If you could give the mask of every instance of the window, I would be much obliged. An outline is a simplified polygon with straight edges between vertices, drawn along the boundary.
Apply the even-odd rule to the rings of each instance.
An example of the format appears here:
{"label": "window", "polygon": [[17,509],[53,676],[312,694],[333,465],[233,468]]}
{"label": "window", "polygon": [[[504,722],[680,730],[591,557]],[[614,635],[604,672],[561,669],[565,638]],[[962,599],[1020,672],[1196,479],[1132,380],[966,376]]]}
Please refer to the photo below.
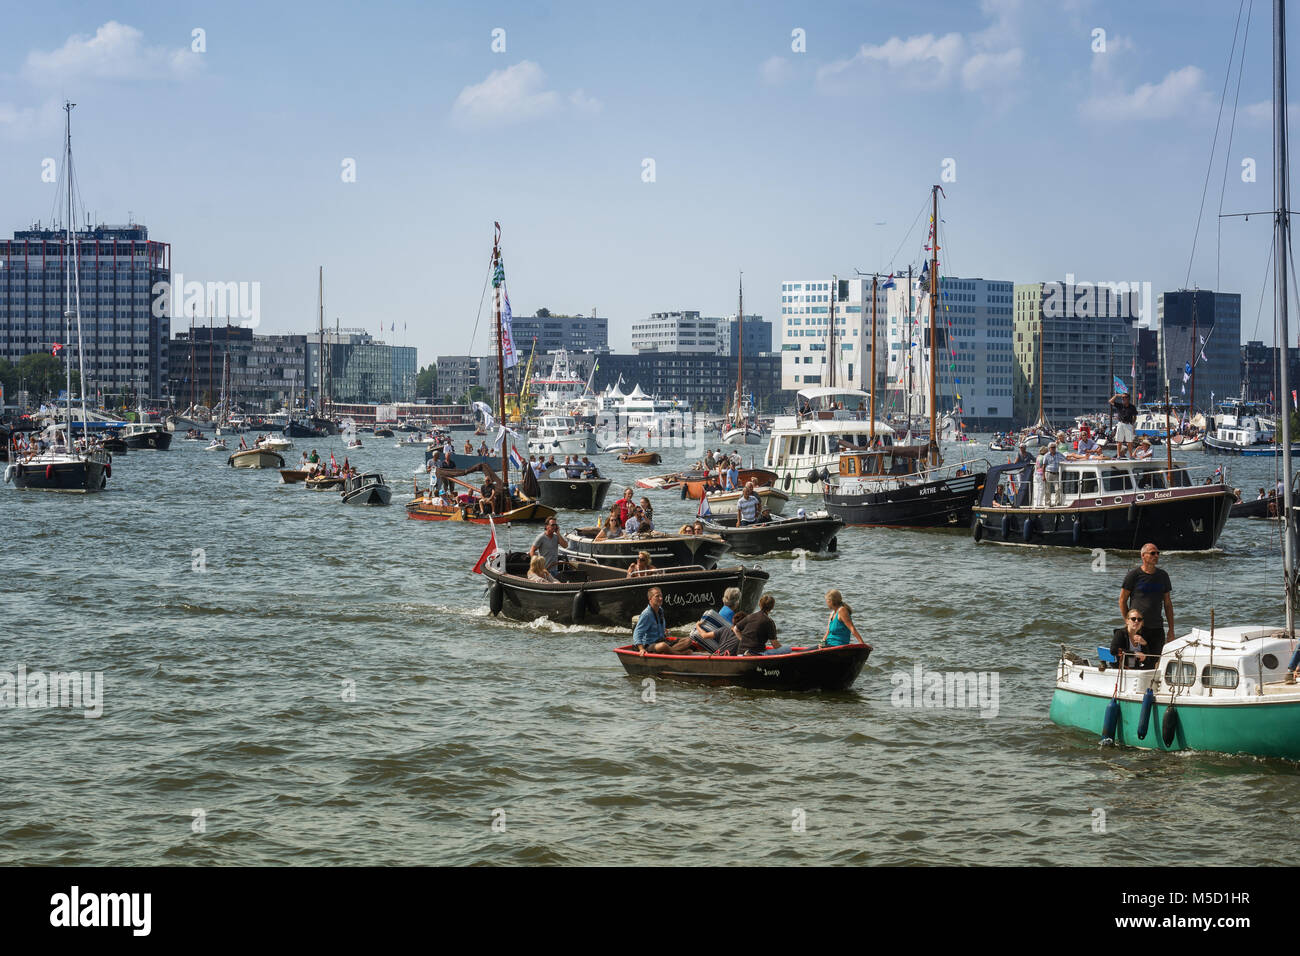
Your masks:
{"label": "window", "polygon": [[1098,490],[1098,477],[1095,469],[1081,473],[1080,494],[1096,494]]}
{"label": "window", "polygon": [[1190,686],[1194,683],[1196,671],[1195,665],[1187,662],[1170,661],[1165,669],[1164,681],[1173,686]]}
{"label": "window", "polygon": [[1235,668],[1219,666],[1210,666],[1206,665],[1202,673],[1201,682],[1203,687],[1215,689],[1233,689],[1238,686],[1239,678],[1238,672]]}
{"label": "window", "polygon": [[1106,469],[1103,473],[1102,478],[1104,492],[1122,492],[1130,490],[1131,486],[1128,471],[1120,469]]}

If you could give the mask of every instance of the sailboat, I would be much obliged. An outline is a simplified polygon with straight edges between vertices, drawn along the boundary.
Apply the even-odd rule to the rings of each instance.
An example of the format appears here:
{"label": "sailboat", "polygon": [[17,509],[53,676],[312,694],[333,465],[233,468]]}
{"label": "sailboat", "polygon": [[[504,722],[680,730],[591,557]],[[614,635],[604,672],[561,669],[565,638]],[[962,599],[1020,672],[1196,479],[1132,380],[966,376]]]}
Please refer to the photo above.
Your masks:
{"label": "sailboat", "polygon": [[[1208,628],[1198,628],[1164,645],[1154,668],[1133,668],[1126,653],[1107,671],[1104,658],[1113,658],[1107,647],[1097,647],[1098,664],[1062,648],[1049,717],[1059,725],[1099,733],[1103,741],[1147,749],[1208,751],[1300,760],[1300,688],[1293,675],[1299,659],[1295,630],[1296,542],[1294,522],[1286,522],[1283,537],[1284,626],[1255,625],[1216,627],[1213,608]],[[1289,182],[1286,110],[1285,1],[1274,0],[1274,66],[1275,252],[1274,290],[1278,342],[1288,342]],[[1285,513],[1293,513],[1293,469],[1289,415],[1280,415]],[[1289,395],[1287,362],[1279,364],[1280,394]]]}
{"label": "sailboat", "polygon": [[738,329],[737,383],[731,411],[730,426],[722,433],[722,443],[729,445],[760,445],[763,440],[761,430],[757,427],[755,411],[743,388],[744,329],[743,298],[743,272],[739,284],[737,321]]}
{"label": "sailboat", "polygon": [[879,276],[873,276],[869,429],[868,441],[863,446],[846,449],[839,457],[838,477],[824,486],[823,496],[827,511],[847,524],[910,527],[965,527],[971,520],[972,510],[988,470],[988,462],[964,462],[944,467],[939,450],[940,430],[936,416],[938,261],[938,200],[940,186],[932,186],[932,214],[930,244],[929,444],[886,444],[877,434],[875,391],[876,377],[876,303]]}
{"label": "sailboat", "polygon": [[92,445],[86,433],[85,383],[84,366],[81,375],[81,420],[83,428],[82,448],[72,440],[73,411],[70,349],[67,344],[71,337],[72,321],[75,316],[79,360],[83,354],[80,306],[79,273],[77,265],[77,244],[73,230],[73,186],[70,117],[75,104],[65,101],[65,145],[64,172],[66,183],[65,309],[65,345],[55,347],[56,354],[62,352],[65,360],[66,396],[66,421],[61,429],[56,421],[46,428],[39,441],[40,450],[33,454],[21,455],[11,447],[3,478],[19,489],[89,493],[100,491],[111,476],[111,456]]}
{"label": "sailboat", "polygon": [[[480,463],[469,469],[455,468],[437,471],[439,482],[447,487],[458,485],[470,492],[478,491],[460,479],[477,470],[485,475],[484,493],[491,495],[493,505],[490,515],[477,513],[468,502],[463,504],[450,493],[436,496],[433,479],[423,494],[419,493],[406,507],[408,518],[432,521],[466,521],[479,524],[520,522],[527,523],[543,522],[556,514],[556,510],[539,502],[536,476],[526,465],[522,466],[523,474],[519,489],[511,491],[509,477],[510,455],[519,453],[512,447],[510,428],[501,423],[499,437],[501,474],[499,478],[488,465]],[[498,368],[498,410],[503,419],[506,411],[503,304],[505,296],[505,279],[500,247],[500,224],[494,223],[495,229],[490,270],[494,296]],[[493,424],[484,405],[485,425]]]}

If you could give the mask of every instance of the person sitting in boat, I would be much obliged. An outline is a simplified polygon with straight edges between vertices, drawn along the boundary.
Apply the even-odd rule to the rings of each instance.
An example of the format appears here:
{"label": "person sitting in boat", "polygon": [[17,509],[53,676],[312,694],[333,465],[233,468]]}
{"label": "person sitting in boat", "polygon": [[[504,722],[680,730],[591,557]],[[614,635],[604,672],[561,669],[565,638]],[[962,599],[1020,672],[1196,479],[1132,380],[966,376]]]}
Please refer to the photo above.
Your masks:
{"label": "person sitting in boat", "polygon": [[685,653],[691,646],[691,638],[672,639],[668,636],[663,611],[663,594],[661,588],[653,587],[647,591],[647,606],[638,618],[633,633],[633,643],[643,657],[647,653]]}
{"label": "person sitting in boat", "polygon": [[770,616],[775,606],[775,599],[769,594],[765,594],[759,600],[758,611],[746,616],[734,627],[738,638],[737,654],[743,656],[752,656],[781,653],[788,653],[790,649],[780,646],[775,625]]}
{"label": "person sitting in boat", "polygon": [[643,512],[639,507],[635,507],[623,525],[623,530],[625,534],[630,535],[642,533],[643,529]]}
{"label": "person sitting in boat", "polygon": [[696,519],[692,526],[694,535],[697,536],[701,536],[705,534],[705,530],[703,522],[699,519]]}
{"label": "person sitting in boat", "polygon": [[654,565],[648,552],[643,550],[639,552],[636,560],[628,568],[627,576],[632,577],[658,570]]}
{"label": "person sitting in boat", "polygon": [[736,503],[736,527],[756,524],[762,505],[760,500],[754,493],[754,485],[752,481],[746,483],[740,497]]}
{"label": "person sitting in boat", "polygon": [[694,536],[694,524],[686,523],[679,528],[678,534],[686,536]]}
{"label": "person sitting in boat", "polygon": [[530,560],[529,569],[527,573],[527,580],[542,583],[558,583],[556,578],[551,574],[547,567],[546,558],[541,554],[534,554]]}
{"label": "person sitting in boat", "polygon": [[652,522],[654,510],[649,498],[643,495],[640,500],[640,507],[645,517],[645,519]]}
{"label": "person sitting in boat", "polygon": [[1256,500],[1265,500],[1268,496],[1264,488],[1260,487],[1258,491],[1258,495]]}
{"label": "person sitting in boat", "polygon": [[488,447],[485,442],[481,444],[478,453],[481,457],[489,457],[491,453]]}
{"label": "person sitting in boat", "polygon": [[1122,660],[1124,667],[1147,669],[1154,667],[1158,660],[1158,656],[1153,656],[1150,652],[1151,648],[1142,634],[1144,619],[1142,613],[1135,608],[1130,608],[1126,618],[1125,627],[1114,629],[1114,634],[1110,646],[1111,653],[1118,661]]}
{"label": "person sitting in boat", "polygon": [[748,617],[742,612],[738,612],[735,618],[737,625],[725,624],[721,626],[712,626],[708,620],[701,619],[696,625],[691,638],[710,643],[702,645],[714,655],[735,655],[739,647],[739,639],[736,628]]}
{"label": "person sitting in boat", "polygon": [[828,619],[827,630],[818,647],[831,647],[847,645],[852,637],[866,644],[852,621],[850,606],[844,603],[841,592],[837,589],[827,591],[825,599],[826,607],[832,611]]}
{"label": "person sitting in boat", "polygon": [[1132,457],[1137,460],[1148,459],[1152,457],[1153,450],[1149,440],[1144,437],[1137,445],[1132,453]]}
{"label": "person sitting in boat", "polygon": [[582,468],[583,468],[582,475],[584,477],[595,477],[597,474],[597,470],[595,464],[590,461],[589,457],[584,455],[581,460]]}

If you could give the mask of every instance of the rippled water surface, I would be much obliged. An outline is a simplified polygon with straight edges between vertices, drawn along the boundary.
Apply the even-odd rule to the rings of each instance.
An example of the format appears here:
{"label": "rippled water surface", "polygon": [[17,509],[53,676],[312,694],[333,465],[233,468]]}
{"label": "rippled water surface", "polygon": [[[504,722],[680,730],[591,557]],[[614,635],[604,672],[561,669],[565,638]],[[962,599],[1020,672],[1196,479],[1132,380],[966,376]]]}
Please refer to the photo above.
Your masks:
{"label": "rippled water surface", "polygon": [[[0,490],[0,516],[5,521],[0,669],[103,671],[104,716],[93,720],[67,709],[0,710],[6,784],[0,796],[0,862],[81,864],[858,863],[880,864],[1203,863],[1203,834],[1212,833],[1216,863],[1282,863],[1278,810],[1300,797],[1294,764],[1217,755],[1100,749],[1094,735],[1057,728],[1047,718],[1059,643],[1092,648],[1118,624],[1118,585],[1136,555],[1109,553],[1104,570],[1089,552],[974,544],[968,532],[842,531],[837,555],[797,563],[788,555],[758,559],[771,573],[777,625],[786,639],[821,636],[824,590],[840,587],[875,651],[852,692],[816,696],[659,684],[650,702],[609,651],[629,634],[491,619],[480,579],[468,570],[487,542],[488,529],[409,521],[402,510],[420,454],[374,438],[353,460],[384,472],[397,489],[390,509],[345,508],[335,495],[279,484],[277,472],[228,469],[224,456],[178,440],[169,453],[134,452],[115,459],[110,491],[86,498]],[[1231,520],[1215,554],[1161,556],[1172,578],[1179,631],[1209,623],[1279,623],[1282,614],[1275,525]],[[916,669],[998,673],[997,713],[894,705],[892,680]],[[1223,460],[1232,482],[1252,490],[1272,481],[1274,462]],[[655,494],[662,527],[694,513],[674,492]],[[603,463],[617,483],[678,465],[677,452],[658,470]],[[524,548],[536,529],[514,528],[510,544]],[[1096,808],[1106,811],[1106,833],[1093,832]],[[344,456],[337,438],[313,444]]]}

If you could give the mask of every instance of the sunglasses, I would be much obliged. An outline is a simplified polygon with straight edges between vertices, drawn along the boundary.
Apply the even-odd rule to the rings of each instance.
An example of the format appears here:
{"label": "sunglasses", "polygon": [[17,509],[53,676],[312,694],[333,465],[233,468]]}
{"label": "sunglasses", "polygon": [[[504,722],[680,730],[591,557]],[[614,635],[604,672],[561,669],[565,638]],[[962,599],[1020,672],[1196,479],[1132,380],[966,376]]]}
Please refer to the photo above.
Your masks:
{"label": "sunglasses", "polygon": [[1144,621],[1144,618],[1137,616],[1132,616],[1127,620],[1138,622]]}

